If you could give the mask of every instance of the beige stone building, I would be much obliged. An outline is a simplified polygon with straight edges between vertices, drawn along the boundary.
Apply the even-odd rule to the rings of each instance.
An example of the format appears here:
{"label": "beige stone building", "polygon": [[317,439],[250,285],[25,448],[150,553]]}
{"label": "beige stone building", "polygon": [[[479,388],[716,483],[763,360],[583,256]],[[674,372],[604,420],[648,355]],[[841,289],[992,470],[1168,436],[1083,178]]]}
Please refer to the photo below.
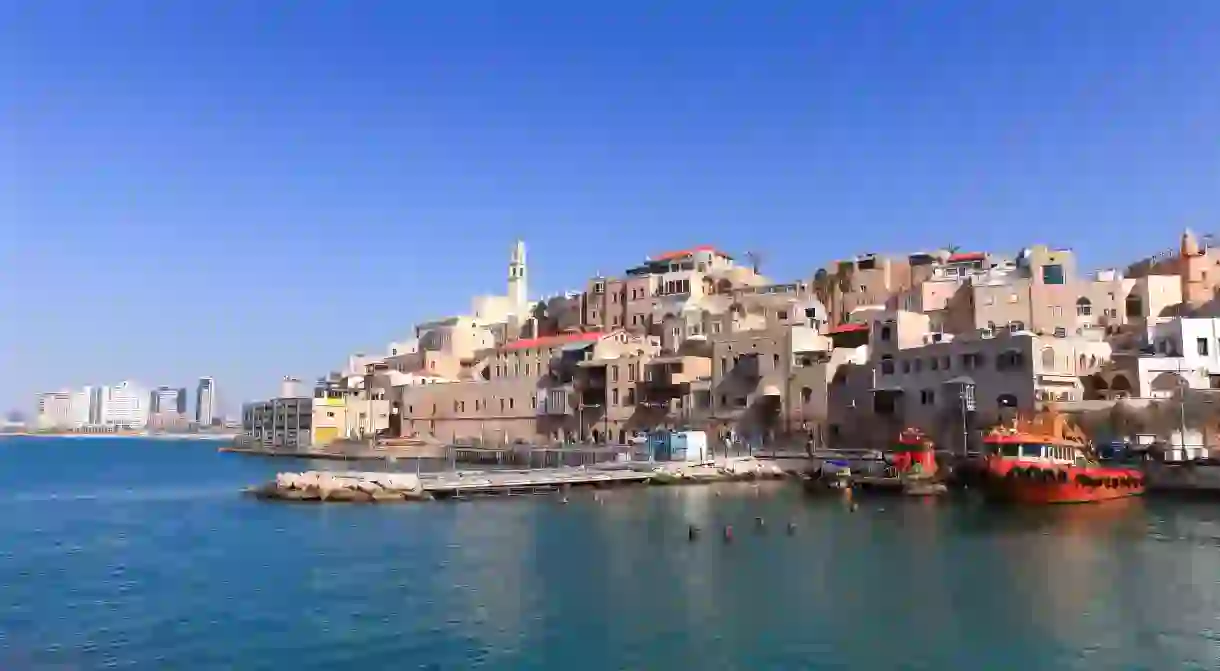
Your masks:
{"label": "beige stone building", "polygon": [[[868,363],[842,367],[830,387],[830,434],[841,442],[878,447],[889,443],[905,426],[918,426],[930,432],[944,445],[961,444],[963,420],[974,434],[998,420],[1002,411],[1031,412],[1047,402],[1081,400],[1086,392],[1083,378],[1104,370],[1111,357],[1111,346],[1097,336],[1042,336],[1026,330],[1003,330],[955,335],[931,331],[929,316],[901,311],[878,314],[869,325]],[[966,404],[964,395],[974,400]]]}

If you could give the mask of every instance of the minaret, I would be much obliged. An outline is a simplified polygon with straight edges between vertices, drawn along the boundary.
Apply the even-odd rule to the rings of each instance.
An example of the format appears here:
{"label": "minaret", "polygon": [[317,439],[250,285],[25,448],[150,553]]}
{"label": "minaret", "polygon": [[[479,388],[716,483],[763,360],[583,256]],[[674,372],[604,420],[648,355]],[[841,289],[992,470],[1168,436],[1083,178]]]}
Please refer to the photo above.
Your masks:
{"label": "minaret", "polygon": [[519,320],[523,320],[529,315],[526,255],[525,244],[522,240],[517,240],[510,259],[508,281],[508,297]]}

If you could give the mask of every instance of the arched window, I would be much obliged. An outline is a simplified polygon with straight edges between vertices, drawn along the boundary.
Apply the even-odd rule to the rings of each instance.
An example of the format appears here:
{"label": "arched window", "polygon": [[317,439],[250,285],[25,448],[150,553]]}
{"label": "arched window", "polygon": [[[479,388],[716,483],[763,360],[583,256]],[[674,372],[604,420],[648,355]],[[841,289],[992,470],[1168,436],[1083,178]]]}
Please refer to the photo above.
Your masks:
{"label": "arched window", "polygon": [[892,327],[887,324],[881,327],[879,333],[879,337],[881,341],[886,342],[890,341],[892,336]]}
{"label": "arched window", "polygon": [[1076,310],[1078,316],[1090,316],[1092,309],[1091,303],[1087,297],[1081,297],[1076,302]]}
{"label": "arched window", "polygon": [[1055,353],[1054,349],[1050,347],[1046,347],[1041,352],[1041,361],[1043,368],[1053,370],[1055,367]]}
{"label": "arched window", "polygon": [[894,373],[894,361],[892,356],[888,355],[881,356],[880,364],[881,368],[881,373],[884,375],[890,375]]}
{"label": "arched window", "polygon": [[1016,396],[1011,394],[1002,394],[997,397],[997,405],[1001,408],[1016,408],[1018,404]]}
{"label": "arched window", "polygon": [[803,404],[807,404],[811,401],[812,395],[812,389],[809,387],[802,387],[801,392],[801,400]]}
{"label": "arched window", "polygon": [[1132,318],[1142,317],[1143,311],[1142,301],[1139,296],[1135,294],[1127,295],[1125,302],[1125,312],[1127,317]]}

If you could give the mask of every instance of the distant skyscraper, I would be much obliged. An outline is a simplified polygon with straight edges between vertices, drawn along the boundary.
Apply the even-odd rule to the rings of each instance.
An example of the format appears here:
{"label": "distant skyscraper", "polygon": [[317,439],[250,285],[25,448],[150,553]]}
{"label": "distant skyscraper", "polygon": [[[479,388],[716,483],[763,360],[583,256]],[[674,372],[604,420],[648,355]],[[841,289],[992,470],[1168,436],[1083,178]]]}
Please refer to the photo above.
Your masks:
{"label": "distant skyscraper", "polygon": [[210,377],[201,377],[198,383],[197,390],[195,419],[198,424],[203,425],[210,425],[215,416],[215,395],[216,391],[214,379]]}
{"label": "distant skyscraper", "polygon": [[124,381],[116,385],[105,387],[103,391],[101,414],[102,418],[102,425],[131,428],[144,428],[147,424],[149,412],[149,392],[134,382]]}
{"label": "distant skyscraper", "polygon": [[173,413],[184,414],[186,409],[186,388],[173,388],[166,386],[161,386],[150,392],[150,413],[155,414],[168,414]]}

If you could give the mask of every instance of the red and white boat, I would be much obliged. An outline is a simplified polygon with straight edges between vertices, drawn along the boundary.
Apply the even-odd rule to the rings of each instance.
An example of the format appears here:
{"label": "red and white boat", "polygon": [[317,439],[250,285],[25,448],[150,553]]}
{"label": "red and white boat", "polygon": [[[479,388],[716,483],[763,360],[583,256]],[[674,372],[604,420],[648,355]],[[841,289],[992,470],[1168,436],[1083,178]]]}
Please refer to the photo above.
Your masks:
{"label": "red and white boat", "polygon": [[984,490],[989,498],[1023,504],[1085,503],[1127,498],[1142,495],[1145,489],[1144,475],[1139,469],[1102,465],[1088,445],[1084,435],[1061,415],[1047,412],[1030,420],[1018,420],[1014,426],[993,428],[983,439],[988,451],[984,467]]}

